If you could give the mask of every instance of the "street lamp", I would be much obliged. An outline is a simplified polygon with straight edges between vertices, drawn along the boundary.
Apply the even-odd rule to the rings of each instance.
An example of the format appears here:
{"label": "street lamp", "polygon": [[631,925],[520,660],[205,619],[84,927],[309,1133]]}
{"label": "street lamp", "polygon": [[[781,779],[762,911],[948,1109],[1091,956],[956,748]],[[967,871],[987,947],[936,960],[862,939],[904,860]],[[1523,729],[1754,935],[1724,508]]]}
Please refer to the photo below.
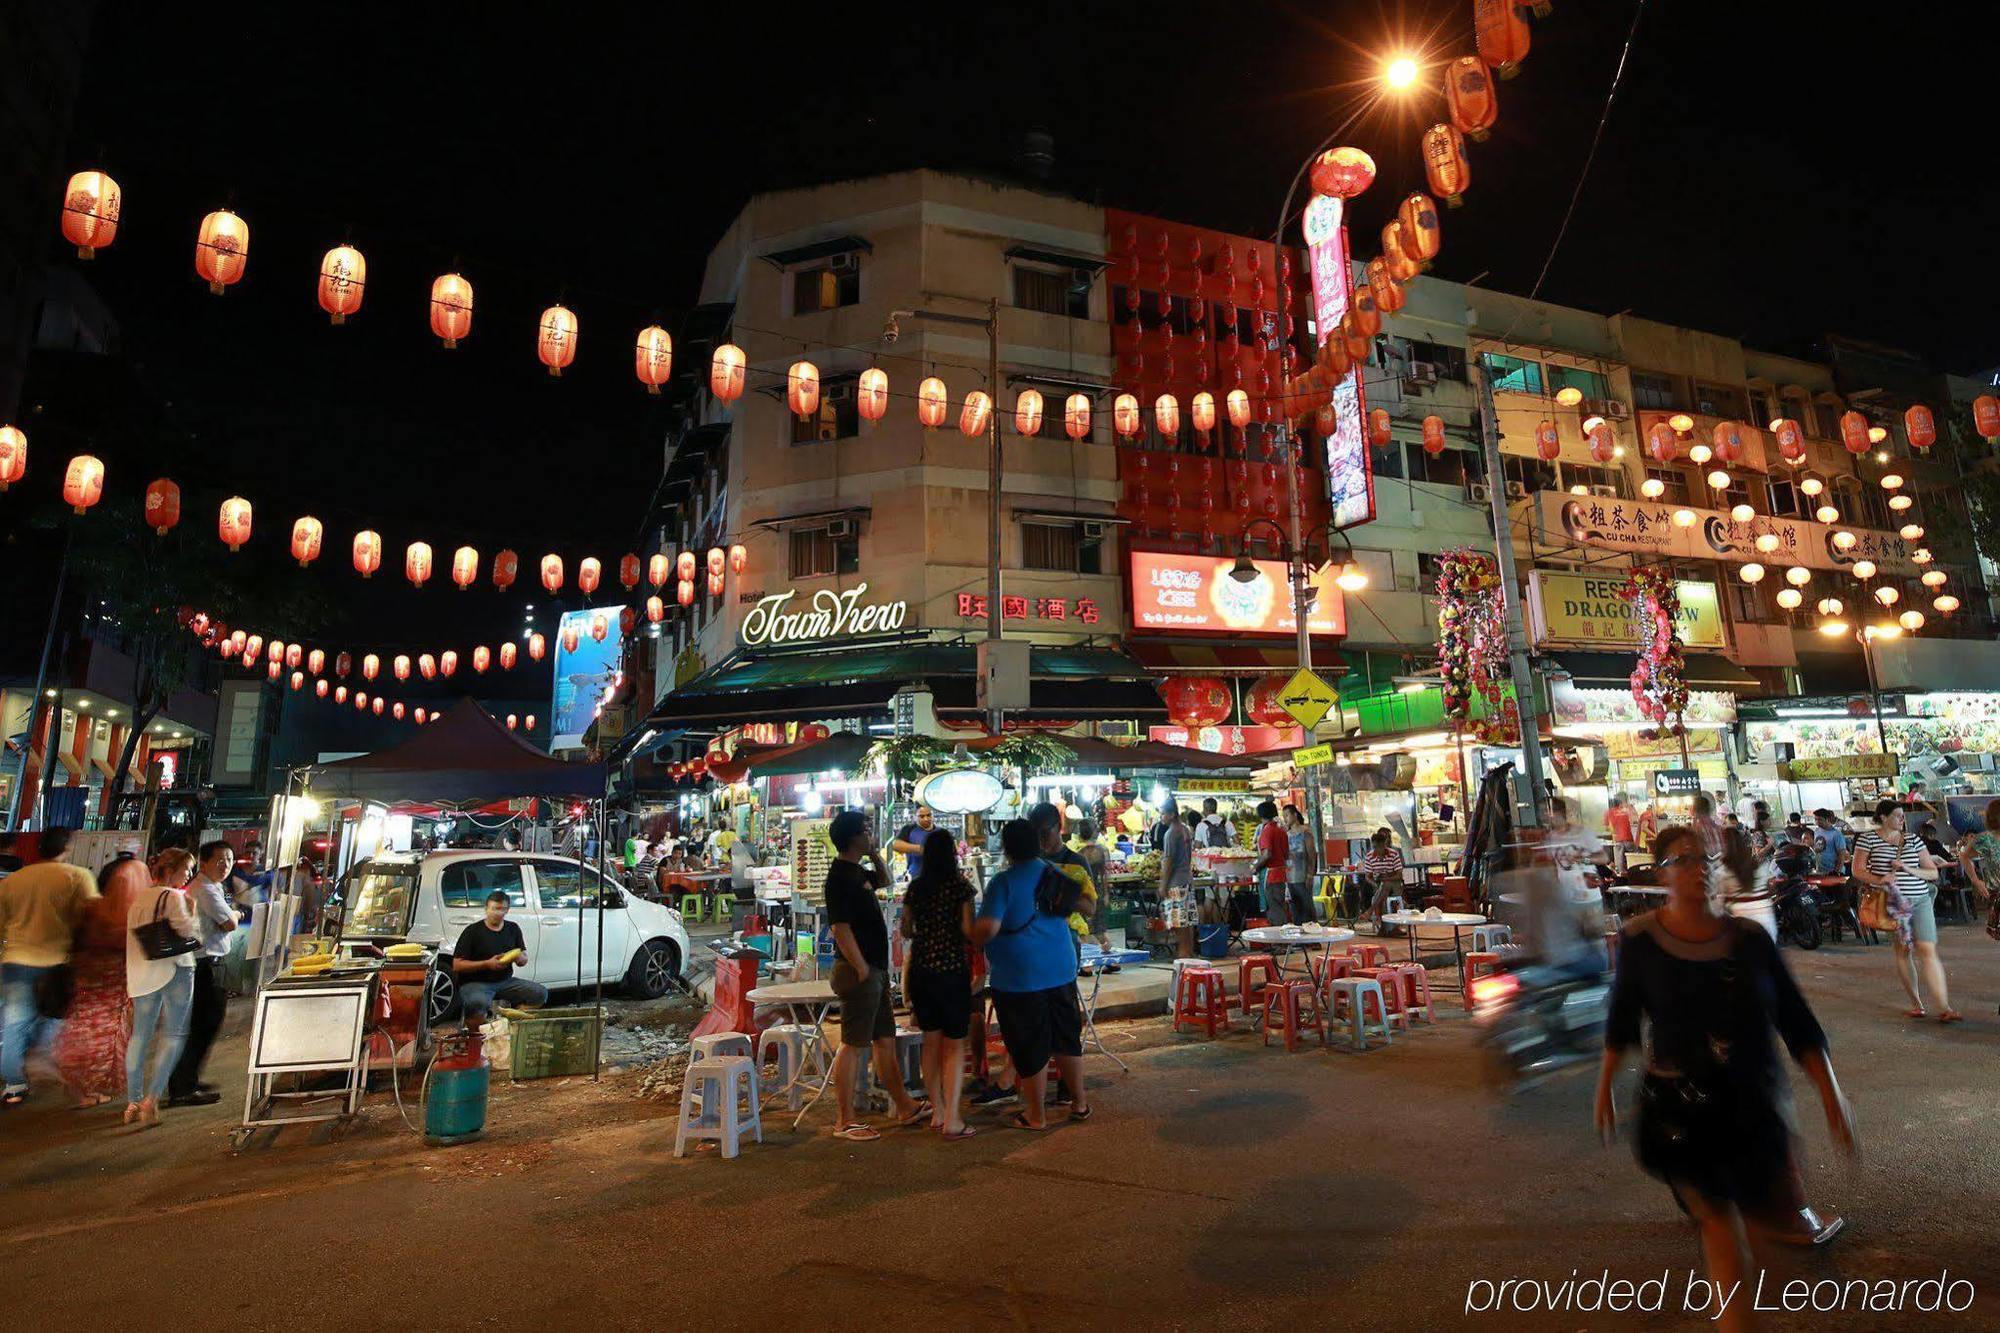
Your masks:
{"label": "street lamp", "polygon": [[1894,621],[1885,621],[1853,629],[1846,621],[1829,619],[1818,626],[1818,631],[1824,638],[1835,639],[1851,636],[1861,647],[1882,752],[1886,756],[1891,753],[1883,713],[1878,673],[1873,658],[1874,640],[1900,638],[1904,632],[1904,626]]}
{"label": "street lamp", "polygon": [[1383,81],[1391,90],[1400,91],[1406,90],[1414,85],[1420,72],[1417,61],[1409,55],[1397,55],[1388,60],[1384,68]]}

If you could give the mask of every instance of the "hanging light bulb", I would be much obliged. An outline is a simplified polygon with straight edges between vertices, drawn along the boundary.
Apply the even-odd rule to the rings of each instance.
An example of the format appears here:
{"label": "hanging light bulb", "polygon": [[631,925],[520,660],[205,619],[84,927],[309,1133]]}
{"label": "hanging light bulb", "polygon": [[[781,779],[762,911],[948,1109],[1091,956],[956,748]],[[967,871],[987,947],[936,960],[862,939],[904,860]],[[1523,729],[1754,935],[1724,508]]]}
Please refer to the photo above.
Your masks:
{"label": "hanging light bulb", "polygon": [[1755,585],[1764,579],[1766,571],[1762,565],[1751,561],[1741,566],[1739,570],[1739,578],[1747,584]]}
{"label": "hanging light bulb", "polygon": [[1641,492],[1644,497],[1650,499],[1657,499],[1664,493],[1665,485],[1663,481],[1657,478],[1648,477],[1641,484]]}
{"label": "hanging light bulb", "polygon": [[1730,513],[1733,521],[1740,524],[1748,523],[1754,519],[1755,515],[1754,509],[1746,503],[1740,503],[1732,507]]}
{"label": "hanging light bulb", "polygon": [[1865,581],[1872,579],[1877,574],[1877,568],[1874,562],[1863,559],[1855,562],[1852,567],[1852,572],[1856,578]]}
{"label": "hanging light bulb", "polygon": [[1796,566],[1787,570],[1786,577],[1787,581],[1796,586],[1803,587],[1811,581],[1812,574],[1810,570],[1801,566]]}
{"label": "hanging light bulb", "polygon": [[1794,610],[1801,605],[1803,598],[1801,593],[1796,588],[1788,587],[1778,591],[1775,599],[1778,605],[1787,610]]}
{"label": "hanging light bulb", "polygon": [[1899,624],[1904,631],[1913,633],[1921,629],[1927,621],[1923,613],[1914,609],[1903,611],[1898,618]]}
{"label": "hanging light bulb", "polygon": [[1698,520],[1698,515],[1692,509],[1682,508],[1676,510],[1673,516],[1674,523],[1679,527],[1686,528],[1694,526]]}

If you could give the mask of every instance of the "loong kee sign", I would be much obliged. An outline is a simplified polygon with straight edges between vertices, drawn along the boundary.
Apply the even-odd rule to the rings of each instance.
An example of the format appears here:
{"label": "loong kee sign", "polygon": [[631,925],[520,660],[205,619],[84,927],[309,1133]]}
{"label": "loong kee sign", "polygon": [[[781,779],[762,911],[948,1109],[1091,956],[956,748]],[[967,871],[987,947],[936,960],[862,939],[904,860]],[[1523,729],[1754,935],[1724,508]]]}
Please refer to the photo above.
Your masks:
{"label": "loong kee sign", "polygon": [[759,598],[747,612],[739,631],[739,642],[746,647],[775,647],[822,643],[838,639],[893,633],[903,628],[908,618],[908,604],[904,601],[861,603],[869,587],[865,582],[846,590],[823,589],[814,593],[809,604],[796,610],[788,608],[799,592],[795,589]]}

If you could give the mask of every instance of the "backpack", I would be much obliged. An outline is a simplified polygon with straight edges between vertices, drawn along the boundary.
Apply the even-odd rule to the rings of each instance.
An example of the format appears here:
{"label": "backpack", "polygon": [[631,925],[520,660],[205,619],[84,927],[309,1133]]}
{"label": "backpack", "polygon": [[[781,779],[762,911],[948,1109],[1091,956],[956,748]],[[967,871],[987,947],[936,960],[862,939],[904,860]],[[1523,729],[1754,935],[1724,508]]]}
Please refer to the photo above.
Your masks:
{"label": "backpack", "polygon": [[1065,920],[1080,909],[1084,895],[1083,885],[1064,870],[1049,862],[1042,861],[1043,869],[1035,890],[1035,905],[1042,914]]}

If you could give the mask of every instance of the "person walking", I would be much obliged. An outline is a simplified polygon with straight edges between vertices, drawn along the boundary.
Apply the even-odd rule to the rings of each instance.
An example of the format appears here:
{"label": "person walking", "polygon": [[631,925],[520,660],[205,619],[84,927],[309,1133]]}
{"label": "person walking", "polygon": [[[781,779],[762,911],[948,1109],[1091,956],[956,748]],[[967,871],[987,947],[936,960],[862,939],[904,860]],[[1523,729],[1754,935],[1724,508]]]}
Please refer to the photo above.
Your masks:
{"label": "person walking", "polygon": [[168,1107],[210,1105],[220,1100],[220,1091],[200,1079],[205,1061],[225,1016],[227,999],[224,983],[224,965],[238,920],[226,890],[234,863],[234,852],[226,841],[214,840],[200,846],[197,875],[189,892],[203,947],[195,955],[193,988],[187,1038],[169,1081]]}
{"label": "person walking", "polygon": [[[1852,1114],[1834,1076],[1824,1032],[1770,939],[1755,923],[1718,914],[1711,898],[1705,846],[1696,831],[1682,826],[1661,833],[1656,864],[1669,895],[1663,907],[1627,922],[1623,929],[1594,1107],[1595,1127],[1609,1145],[1619,1124],[1612,1084],[1628,1052],[1640,1043],[1642,1019],[1649,1027],[1634,1146],[1641,1168],[1667,1184],[1698,1225],[1709,1279],[1727,1291],[1744,1278],[1746,1257],[1739,1229],[1744,1220],[1775,1238],[1821,1244],[1840,1230],[1840,1220],[1824,1221],[1803,1206],[1787,1112],[1787,1090],[1771,1035],[1775,1031],[1816,1087],[1832,1140],[1851,1157],[1856,1141]],[[1745,1327],[1747,1301],[1726,1306],[1721,1327]]]}
{"label": "person walking", "polygon": [[879,1131],[853,1116],[859,1068],[871,1053],[877,1083],[890,1094],[899,1127],[917,1127],[931,1119],[932,1106],[910,1098],[896,1060],[894,1011],[888,995],[889,944],[887,926],[876,893],[890,884],[868,817],[859,810],[843,810],[831,820],[827,833],[835,854],[827,872],[823,899],[837,954],[830,983],[841,1004],[840,1048],[833,1067],[837,1101],[835,1135],[855,1142],[880,1139]]}
{"label": "person walking", "polygon": [[1070,1120],[1081,1124],[1092,1115],[1082,1074],[1082,1013],[1076,987],[1077,963],[1066,923],[1080,897],[1081,887],[1043,860],[1041,840],[1028,820],[1013,820],[1002,826],[1001,843],[1007,866],[988,878],[973,926],[973,942],[985,946],[991,976],[990,991],[1008,1054],[1015,1071],[1021,1106],[1006,1122],[1014,1128],[1036,1132],[1048,1129],[1044,1103],[1048,1066],[1053,1058],[1071,1103]]}
{"label": "person walking", "polygon": [[134,896],[150,887],[151,877],[145,863],[127,855],[107,866],[98,881],[100,896],[86,904],[72,943],[71,962],[74,990],[70,1008],[51,1053],[64,1083],[82,1110],[107,1103],[125,1087],[125,1066],[132,1011],[127,985],[128,917]]}
{"label": "person walking", "polygon": [[948,830],[937,828],[928,833],[920,850],[922,871],[905,892],[900,929],[911,942],[903,986],[918,1028],[923,1032],[922,1062],[923,1081],[931,1108],[930,1124],[948,1140],[959,1141],[974,1135],[959,1114],[964,1077],[963,1062],[972,1009],[970,947],[975,891],[959,866],[957,842]]}
{"label": "person walking", "polygon": [[100,895],[90,872],[67,862],[72,830],[52,827],[41,832],[39,860],[0,879],[0,1085],[0,1106],[19,1106],[29,1095],[25,1061],[29,1052],[43,1037],[52,1041],[60,1034],[62,998],[57,992],[67,989],[66,969],[75,931],[89,903]]}
{"label": "person walking", "polygon": [[1875,828],[1859,835],[1854,842],[1850,874],[1868,888],[1884,890],[1897,931],[1893,944],[1898,979],[1911,1002],[1906,1016],[1920,1019],[1928,1016],[1923,996],[1926,982],[1939,1001],[1938,1021],[1947,1024],[1962,1021],[1962,1015],[1950,1006],[1946,974],[1938,954],[1934,898],[1939,865],[1919,838],[1906,832],[1906,808],[1891,798],[1877,802]]}
{"label": "person walking", "polygon": [[1316,864],[1310,831],[1302,813],[1296,806],[1287,804],[1283,809],[1282,817],[1287,839],[1286,892],[1292,924],[1312,925],[1317,918],[1310,888]]}
{"label": "person walking", "polygon": [[131,1029],[124,1056],[126,1104],[123,1123],[149,1127],[159,1123],[159,1105],[186,1039],[194,990],[195,962],[193,949],[166,959],[150,959],[132,931],[162,919],[181,937],[198,942],[199,930],[186,888],[195,870],[194,856],[182,849],[169,849],[156,855],[150,867],[152,890],[133,892],[126,917],[124,980],[130,1003]]}
{"label": "person walking", "polygon": [[1177,806],[1169,800],[1161,822],[1163,830],[1160,852],[1158,889],[1162,910],[1172,901],[1185,901],[1192,892],[1192,867],[1193,831],[1182,818]]}

